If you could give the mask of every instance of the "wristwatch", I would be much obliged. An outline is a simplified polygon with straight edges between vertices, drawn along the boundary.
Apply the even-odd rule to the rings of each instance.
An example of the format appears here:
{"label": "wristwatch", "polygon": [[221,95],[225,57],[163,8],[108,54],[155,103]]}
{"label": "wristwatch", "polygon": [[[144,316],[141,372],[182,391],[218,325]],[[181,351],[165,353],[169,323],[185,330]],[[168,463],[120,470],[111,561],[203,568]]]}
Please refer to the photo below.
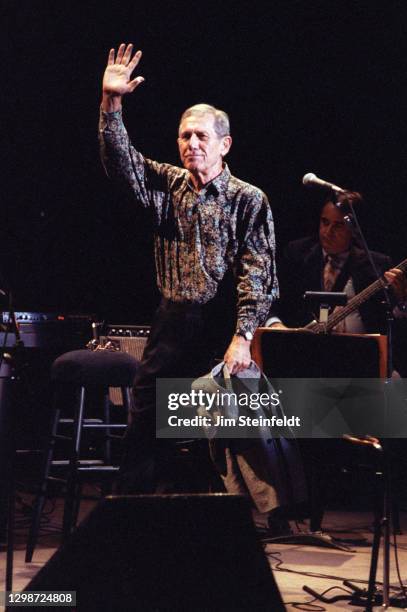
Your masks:
{"label": "wristwatch", "polygon": [[235,335],[240,336],[244,338],[248,341],[252,341],[253,339],[253,333],[249,331],[239,330],[237,331],[236,331]]}

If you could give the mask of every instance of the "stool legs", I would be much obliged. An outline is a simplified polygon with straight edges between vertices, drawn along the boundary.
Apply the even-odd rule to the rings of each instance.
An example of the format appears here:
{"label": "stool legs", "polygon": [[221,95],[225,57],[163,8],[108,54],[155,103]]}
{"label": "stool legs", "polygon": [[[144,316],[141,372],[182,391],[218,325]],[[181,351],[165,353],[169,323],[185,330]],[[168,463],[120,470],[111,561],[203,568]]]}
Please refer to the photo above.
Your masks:
{"label": "stool legs", "polygon": [[[104,461],[106,465],[111,465],[111,429],[107,426],[106,431],[104,445]],[[108,390],[106,388],[103,397],[104,423],[108,425],[110,424],[110,402]],[[101,493],[103,497],[111,493],[112,489],[112,484],[103,480],[101,487]]]}
{"label": "stool legs", "polygon": [[71,533],[74,526],[75,512],[75,503],[77,499],[78,473],[78,465],[82,430],[84,414],[85,398],[85,387],[81,386],[79,393],[79,401],[76,407],[76,412],[74,420],[74,428],[73,435],[74,443],[70,458],[67,482],[66,499],[64,507],[63,522],[63,541],[65,541]]}
{"label": "stool legs", "polygon": [[[110,465],[112,457],[111,440],[118,437],[110,433],[115,429],[125,429],[127,425],[111,423],[108,390],[104,389],[103,402],[103,420],[97,419],[85,418],[85,406],[88,396],[85,386],[80,386],[77,401],[74,407],[73,419],[60,419],[61,412],[55,401],[55,405],[50,438],[44,456],[41,483],[35,501],[25,557],[26,562],[31,562],[36,544],[40,528],[40,522],[46,498],[50,473],[53,461],[56,439],[70,440],[71,447],[66,477],[66,493],[63,514],[62,539],[65,542],[72,532],[77,522],[81,497],[81,480],[79,476],[80,471],[100,472],[105,474],[118,471],[118,467]],[[86,459],[81,466],[81,449],[82,431],[86,429],[106,429],[106,437],[103,448],[103,461],[94,462],[101,465],[90,466]],[[131,387],[123,387],[123,403],[128,414],[131,404]],[[72,428],[71,436],[58,435],[58,427],[60,423],[71,424]],[[104,483],[102,487],[102,495],[106,494],[112,489]]]}
{"label": "stool legs", "polygon": [[121,387],[123,403],[123,405],[126,410],[127,417],[129,418],[133,400],[132,391],[130,387]]}

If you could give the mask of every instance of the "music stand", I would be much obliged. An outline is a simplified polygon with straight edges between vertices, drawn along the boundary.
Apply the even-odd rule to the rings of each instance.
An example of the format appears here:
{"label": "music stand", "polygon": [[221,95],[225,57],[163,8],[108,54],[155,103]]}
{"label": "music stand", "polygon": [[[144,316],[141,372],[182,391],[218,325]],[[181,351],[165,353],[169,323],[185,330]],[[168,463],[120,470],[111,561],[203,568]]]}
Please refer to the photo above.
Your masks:
{"label": "music stand", "polygon": [[[328,321],[329,311],[331,307],[347,305],[347,294],[344,292],[332,292],[306,291],[303,297],[305,301],[309,303],[313,313],[318,322],[322,324],[327,324]],[[319,314],[317,318],[315,307],[319,307]]]}

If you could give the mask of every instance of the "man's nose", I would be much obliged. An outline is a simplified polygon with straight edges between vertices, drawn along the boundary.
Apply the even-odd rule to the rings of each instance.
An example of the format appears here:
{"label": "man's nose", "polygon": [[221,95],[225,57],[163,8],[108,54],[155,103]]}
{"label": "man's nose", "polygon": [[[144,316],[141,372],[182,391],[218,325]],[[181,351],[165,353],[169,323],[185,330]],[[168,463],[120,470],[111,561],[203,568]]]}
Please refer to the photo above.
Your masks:
{"label": "man's nose", "polygon": [[196,134],[192,134],[189,139],[188,146],[193,149],[198,147],[199,144],[199,140]]}

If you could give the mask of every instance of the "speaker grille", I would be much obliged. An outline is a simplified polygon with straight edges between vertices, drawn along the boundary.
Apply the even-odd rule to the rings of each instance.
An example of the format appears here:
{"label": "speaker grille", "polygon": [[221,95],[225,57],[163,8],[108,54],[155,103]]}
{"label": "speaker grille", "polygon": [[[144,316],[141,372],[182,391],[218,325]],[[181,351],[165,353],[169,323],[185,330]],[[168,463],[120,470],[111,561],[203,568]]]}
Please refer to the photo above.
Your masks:
{"label": "speaker grille", "polygon": [[[124,328],[119,326],[111,326],[108,331],[111,334],[104,336],[100,336],[100,343],[103,347],[109,341],[121,351],[130,355],[141,361],[146,343],[149,336],[150,328],[145,326]],[[120,388],[110,388],[109,393],[110,401],[115,405],[123,405],[122,393]],[[115,331],[120,329],[120,333],[132,333],[135,335],[128,335],[124,336],[120,335],[115,335]],[[139,333],[143,335],[136,335]]]}

